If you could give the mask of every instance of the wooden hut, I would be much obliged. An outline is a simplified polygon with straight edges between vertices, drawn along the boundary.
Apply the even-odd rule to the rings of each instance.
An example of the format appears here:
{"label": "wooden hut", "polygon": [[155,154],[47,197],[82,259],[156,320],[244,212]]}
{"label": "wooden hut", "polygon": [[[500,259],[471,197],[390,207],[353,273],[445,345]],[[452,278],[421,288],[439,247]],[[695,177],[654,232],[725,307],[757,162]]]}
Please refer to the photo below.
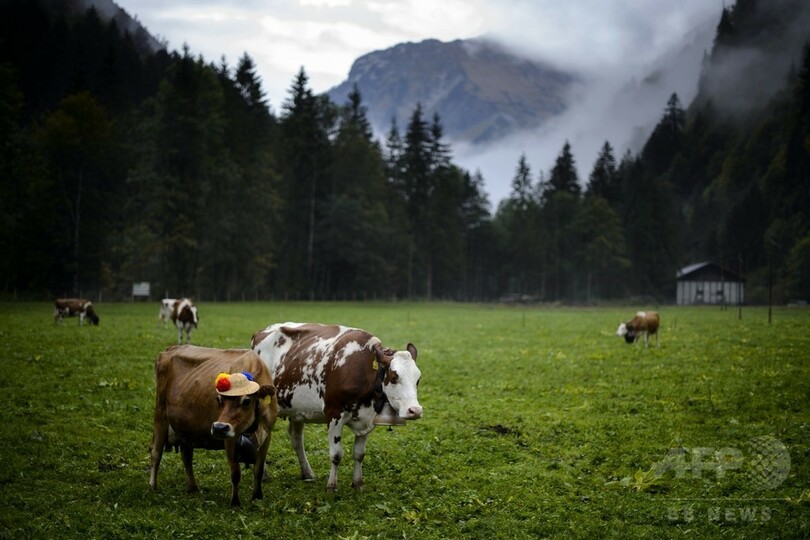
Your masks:
{"label": "wooden hut", "polygon": [[680,269],[677,274],[676,304],[681,305],[704,304],[726,304],[735,305],[744,301],[744,279],[736,273],[720,266],[713,262],[706,261],[689,265]]}

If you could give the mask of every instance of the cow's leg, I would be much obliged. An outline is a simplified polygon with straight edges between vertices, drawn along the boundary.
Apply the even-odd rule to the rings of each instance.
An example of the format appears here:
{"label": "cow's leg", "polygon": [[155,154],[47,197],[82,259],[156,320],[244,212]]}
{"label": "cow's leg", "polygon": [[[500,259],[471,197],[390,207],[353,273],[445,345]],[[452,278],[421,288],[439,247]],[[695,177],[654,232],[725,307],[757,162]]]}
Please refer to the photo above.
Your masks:
{"label": "cow's leg", "polygon": [[338,467],[343,457],[344,452],[342,441],[342,434],[344,422],[340,416],[336,418],[332,418],[328,420],[328,430],[329,450],[331,466],[329,478],[327,484],[327,491],[331,493],[335,492],[337,487],[337,475]]}
{"label": "cow's leg", "polygon": [[193,470],[193,455],[194,451],[193,446],[184,444],[181,447],[181,453],[184,466],[187,476],[187,493],[193,493],[198,491],[198,487],[195,480]]}
{"label": "cow's leg", "polygon": [[239,490],[239,486],[241,478],[241,469],[236,458],[236,449],[237,437],[227,439],[224,443],[225,450],[229,466],[232,491],[231,493],[230,508],[240,507]]}
{"label": "cow's leg", "polygon": [[83,326],[83,325],[85,314],[83,311],[80,311],[78,315],[79,325],[79,326]]}
{"label": "cow's leg", "polygon": [[265,470],[266,456],[269,448],[271,432],[268,432],[264,442],[262,444],[258,449],[256,461],[253,467],[254,481],[252,496],[253,500],[263,499],[262,484],[263,476],[267,476]]}
{"label": "cow's leg", "polygon": [[178,326],[178,344],[182,344],[182,334],[183,332],[182,327]]}
{"label": "cow's leg", "polygon": [[648,344],[649,332],[645,330],[644,335],[644,339],[645,347],[646,349],[649,345]]}
{"label": "cow's leg", "polygon": [[365,449],[368,436],[368,433],[361,435],[355,434],[355,438],[353,450],[354,467],[352,487],[359,490],[362,490],[363,486],[362,463],[365,455]]}
{"label": "cow's leg", "polygon": [[305,450],[303,437],[304,423],[290,419],[288,428],[291,444],[298,458],[301,471],[301,478],[308,481],[314,479],[315,475],[308,461]]}
{"label": "cow's leg", "polygon": [[153,491],[157,489],[157,479],[158,471],[166,441],[167,433],[167,426],[160,422],[155,422],[152,443],[150,449],[151,462],[150,481],[150,487]]}
{"label": "cow's leg", "polygon": [[189,343],[191,342],[190,337],[193,329],[192,327],[188,327],[186,333],[187,343]]}

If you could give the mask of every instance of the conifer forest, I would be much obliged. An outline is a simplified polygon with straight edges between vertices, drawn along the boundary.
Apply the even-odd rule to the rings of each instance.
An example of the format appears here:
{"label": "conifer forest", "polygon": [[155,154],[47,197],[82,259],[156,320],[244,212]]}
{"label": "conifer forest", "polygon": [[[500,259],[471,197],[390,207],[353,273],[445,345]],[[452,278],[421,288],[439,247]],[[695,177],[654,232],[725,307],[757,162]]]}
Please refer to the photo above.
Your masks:
{"label": "conifer forest", "polygon": [[[386,135],[375,136],[366,117],[363,96],[356,89],[343,104],[313,93],[304,67],[291,82],[285,102],[269,105],[251,57],[247,52],[233,65],[205,61],[186,46],[179,51],[151,50],[144,35],[131,35],[92,9],[82,12],[66,9],[67,1],[1,0],[0,11],[0,295],[5,298],[46,299],[61,295],[128,299],[133,282],[150,281],[155,292],[207,300],[421,300],[492,301],[512,294],[541,301],[580,304],[636,298],[673,302],[678,268],[709,259],[746,277],[746,302],[766,303],[770,284],[776,302],[810,298],[810,30],[798,48],[778,30],[805,5],[802,0],[783,0],[763,18],[757,8],[765,0],[740,0],[720,12],[713,47],[705,53],[697,97],[685,104],[675,92],[661,107],[661,118],[638,152],[619,151],[607,140],[582,179],[569,141],[561,140],[555,163],[531,165],[524,156],[516,160],[509,198],[491,202],[482,175],[455,165],[438,114],[429,118],[417,104],[405,126],[392,123]],[[752,67],[744,78],[729,85],[723,63],[744,48],[784,63],[783,74]]]}

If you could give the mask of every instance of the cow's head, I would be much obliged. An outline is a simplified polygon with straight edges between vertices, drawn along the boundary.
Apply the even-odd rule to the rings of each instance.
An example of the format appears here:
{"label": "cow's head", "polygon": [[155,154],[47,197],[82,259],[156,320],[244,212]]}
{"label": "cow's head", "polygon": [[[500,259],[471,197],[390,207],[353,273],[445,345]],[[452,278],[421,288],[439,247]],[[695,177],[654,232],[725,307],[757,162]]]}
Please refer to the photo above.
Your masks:
{"label": "cow's head", "polygon": [[388,356],[382,348],[375,348],[376,357],[380,364],[386,368],[382,384],[382,391],[390,404],[399,415],[407,420],[419,419],[422,415],[422,408],[419,404],[417,396],[417,387],[422,373],[416,364],[417,350],[413,344],[408,344],[407,351],[399,351]]}
{"label": "cow's head", "polygon": [[628,343],[633,343],[636,339],[636,330],[631,323],[626,323],[625,327],[627,331],[624,334],[624,341]]}
{"label": "cow's head", "polygon": [[271,385],[260,385],[252,380],[252,376],[246,372],[232,374],[220,373],[215,380],[219,410],[219,418],[212,424],[211,431],[212,436],[217,439],[226,439],[236,437],[246,433],[251,433],[256,429],[259,419],[259,407],[263,398],[275,395],[275,387]]}
{"label": "cow's head", "polygon": [[191,316],[191,325],[192,323],[195,328],[197,328],[199,320],[197,307],[194,305],[189,305],[186,309],[190,310]]}
{"label": "cow's head", "polygon": [[94,310],[92,306],[87,306],[85,313],[85,317],[90,320],[91,324],[98,326],[100,319]]}
{"label": "cow's head", "polygon": [[636,338],[636,331],[631,323],[626,323],[622,322],[618,326],[616,334],[618,336],[624,337],[626,343],[630,344],[634,342]]}

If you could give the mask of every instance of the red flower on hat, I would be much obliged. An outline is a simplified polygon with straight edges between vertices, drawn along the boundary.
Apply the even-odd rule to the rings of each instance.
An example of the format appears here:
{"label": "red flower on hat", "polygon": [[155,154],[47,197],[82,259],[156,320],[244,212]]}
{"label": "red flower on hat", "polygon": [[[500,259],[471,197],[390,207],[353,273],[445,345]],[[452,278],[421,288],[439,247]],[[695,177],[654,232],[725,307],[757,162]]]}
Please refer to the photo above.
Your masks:
{"label": "red flower on hat", "polygon": [[231,389],[230,375],[226,373],[220,373],[217,377],[215,383],[216,390],[219,392],[225,392]]}

